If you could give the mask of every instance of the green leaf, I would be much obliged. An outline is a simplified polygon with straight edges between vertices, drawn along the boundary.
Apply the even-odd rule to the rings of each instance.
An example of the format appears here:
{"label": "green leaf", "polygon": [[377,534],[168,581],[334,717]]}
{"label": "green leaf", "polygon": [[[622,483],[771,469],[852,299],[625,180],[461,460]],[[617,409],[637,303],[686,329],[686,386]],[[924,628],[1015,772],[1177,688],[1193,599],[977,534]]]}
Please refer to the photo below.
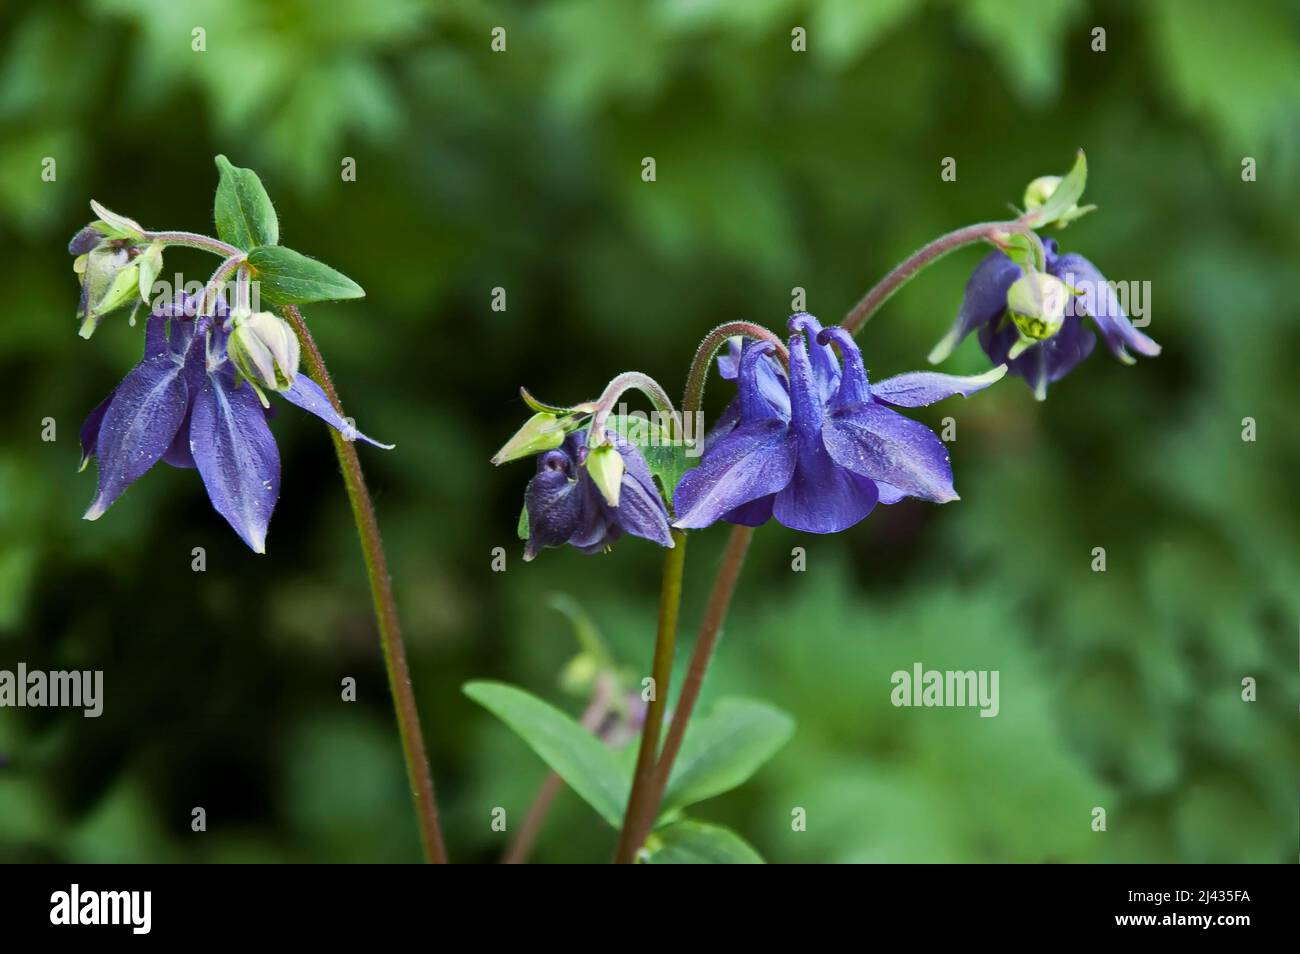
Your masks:
{"label": "green leaf", "polygon": [[218,155],[215,160],[220,174],[214,205],[214,214],[219,238],[247,252],[258,246],[275,246],[278,242],[278,219],[270,198],[256,173],[249,169],[236,167],[223,155]]}
{"label": "green leaf", "polygon": [[727,698],[719,701],[707,717],[692,722],[688,728],[664,797],[662,815],[668,816],[686,806],[718,795],[744,783],[788,741],[794,731],[795,721],[782,710],[763,702],[741,698]]}
{"label": "green leaf", "polygon": [[648,864],[764,864],[763,859],[749,844],[729,829],[699,822],[682,820],[655,832],[648,838],[639,860]]}
{"label": "green leaf", "polygon": [[616,828],[621,826],[630,791],[630,779],[620,766],[614,752],[570,716],[523,690],[503,683],[479,681],[466,684],[463,689],[466,695],[489,710],[504,722],[517,734],[581,797],[603,818]]}
{"label": "green leaf", "polygon": [[1085,153],[1080,149],[1077,154],[1076,162],[1070,172],[1062,180],[1044,204],[1034,212],[1036,222],[1040,225],[1048,224],[1064,218],[1074,209],[1084,192],[1087,176],[1087,167]]}
{"label": "green leaf", "polygon": [[249,251],[248,259],[263,300],[274,305],[300,304],[365,297],[363,289],[345,275],[322,263],[283,246],[260,246]]}
{"label": "green leaf", "polygon": [[671,505],[672,494],[683,473],[699,460],[687,457],[685,444],[673,441],[670,431],[656,418],[627,415],[611,415],[606,422],[606,430],[612,430],[639,447],[651,473],[658,481],[665,500]]}
{"label": "green leaf", "polygon": [[517,535],[520,540],[527,541],[529,534],[529,519],[526,504],[521,510],[517,526]]}

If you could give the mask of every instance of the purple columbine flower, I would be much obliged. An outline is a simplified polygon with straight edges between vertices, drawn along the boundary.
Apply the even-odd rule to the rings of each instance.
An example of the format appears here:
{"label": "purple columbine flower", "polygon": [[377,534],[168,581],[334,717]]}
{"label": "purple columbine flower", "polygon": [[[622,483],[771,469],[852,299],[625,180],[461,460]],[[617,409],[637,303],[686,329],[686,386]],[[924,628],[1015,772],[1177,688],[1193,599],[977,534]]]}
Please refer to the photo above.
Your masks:
{"label": "purple columbine flower", "polygon": [[1040,400],[1045,399],[1048,385],[1062,378],[1091,353],[1097,339],[1085,326],[1082,319],[1090,316],[1110,351],[1127,365],[1137,362],[1130,351],[1149,357],[1159,355],[1161,348],[1154,340],[1135,328],[1125,314],[1112,287],[1094,265],[1078,253],[1058,254],[1058,243],[1052,239],[1043,240],[1046,271],[1080,293],[1070,297],[1060,331],[1008,360],[1009,353],[1021,336],[1015,324],[1006,318],[1008,289],[1025,272],[1000,250],[988,254],[968,279],[962,306],[951,330],[930,354],[931,362],[943,361],[971,331],[978,329],[980,345],[994,364],[1007,363],[1011,373],[1022,377]]}
{"label": "purple columbine flower", "polygon": [[[161,460],[177,468],[197,468],[214,507],[254,551],[263,554],[268,524],[279,494],[280,465],[277,447],[268,424],[268,414],[248,381],[239,383],[225,347],[229,334],[223,329],[224,305],[217,307],[217,317],[197,316],[193,300],[179,295],[176,301],[156,308],[147,319],[144,358],[90,415],[81,428],[82,468],[94,457],[97,463],[99,486],[84,519],[97,520],[130,484]],[[393,447],[371,440],[337,414],[324,392],[308,376],[298,373],[289,387],[276,393],[317,416],[351,440],[360,439],[387,450]]]}
{"label": "purple columbine flower", "polygon": [[[878,502],[895,503],[906,495],[941,503],[956,499],[948,453],[932,430],[890,408],[924,406],[955,394],[970,395],[1004,376],[1004,366],[974,378],[927,372],[906,373],[869,386],[861,355],[852,335],[839,327],[824,328],[810,315],[798,314],[789,319],[789,381],[771,355],[775,347],[769,342],[751,341],[719,362],[722,375],[738,379],[738,396],[706,440],[700,464],[684,474],[673,495],[678,528],[703,528],[719,520],[756,527],[772,517],[789,528],[814,533],[836,533],[861,521]],[[830,344],[838,345],[844,367],[836,358]]]}
{"label": "purple columbine flower", "polygon": [[587,451],[587,429],[580,429],[567,435],[560,447],[538,455],[537,473],[527,486],[525,497],[529,531],[523,558],[532,561],[543,548],[571,545],[588,554],[604,551],[625,532],[670,548],[674,546],[669,527],[667,510],[640,449],[612,431],[605,431],[608,440],[618,452],[624,463],[617,508],[608,504],[583,464]]}

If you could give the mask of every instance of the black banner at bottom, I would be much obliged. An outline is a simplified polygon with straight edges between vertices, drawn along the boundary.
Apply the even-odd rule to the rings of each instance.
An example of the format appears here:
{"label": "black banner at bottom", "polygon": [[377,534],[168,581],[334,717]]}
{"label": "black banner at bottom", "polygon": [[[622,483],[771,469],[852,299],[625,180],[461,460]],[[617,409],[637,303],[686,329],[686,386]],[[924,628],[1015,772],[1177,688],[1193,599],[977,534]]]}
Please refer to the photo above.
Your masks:
{"label": "black banner at bottom", "polygon": [[[751,882],[737,872],[729,885],[718,884],[718,873],[698,884],[680,873],[664,883],[632,874],[629,882],[588,885],[579,871],[567,885],[550,875],[543,881],[481,879],[483,873],[442,867],[10,866],[0,896],[0,924],[7,941],[63,935],[79,942],[220,941],[291,939],[297,944],[372,940],[396,930],[416,941],[425,934],[432,943],[453,926],[466,932],[485,925],[493,936],[511,926],[545,932],[575,919],[629,920],[645,928],[648,917],[669,929],[675,907],[697,927],[702,919],[742,931],[749,916],[766,931],[775,919],[815,930],[850,930],[861,938],[923,928],[926,937],[1032,938],[1110,934],[1183,941],[1196,934],[1232,944],[1233,937],[1261,928],[1280,931],[1292,925],[1296,878],[1288,866],[1254,867],[948,867],[834,868],[810,883],[802,876],[792,883],[775,870],[771,879]],[[654,897],[653,912],[644,911],[639,900]]]}

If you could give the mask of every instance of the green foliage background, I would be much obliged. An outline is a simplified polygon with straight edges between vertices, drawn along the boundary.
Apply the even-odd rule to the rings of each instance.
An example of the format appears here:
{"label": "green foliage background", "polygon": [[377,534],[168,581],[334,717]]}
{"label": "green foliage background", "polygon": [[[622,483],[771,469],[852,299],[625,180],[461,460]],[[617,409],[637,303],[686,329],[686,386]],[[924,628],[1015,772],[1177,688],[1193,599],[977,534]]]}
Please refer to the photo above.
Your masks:
{"label": "green foliage background", "polygon": [[[289,408],[277,420],[285,484],[264,557],[254,557],[211,510],[194,472],[157,468],[93,525],[80,520],[94,477],[76,473],[78,424],[137,358],[142,334],[116,319],[87,343],[75,335],[76,284],[64,246],[94,198],[153,227],[209,229],[217,152],[258,170],[277,203],[285,243],[340,267],[369,291],[365,300],[307,310],[351,415],[396,452],[362,451],[384,526],[454,859],[493,860],[503,843],[488,823],[496,805],[518,820],[545,771],[526,746],[458,690],[470,678],[505,679],[580,711],[556,686],[574,644],[564,618],[541,607],[551,592],[578,594],[627,665],[649,666],[659,553],[633,541],[598,559],[555,550],[524,566],[514,531],[528,463],[492,469],[486,460],[526,414],[516,387],[565,404],[592,397],[615,372],[635,366],[678,388],[698,338],[719,320],[743,318],[781,327],[794,285],[807,288],[809,310],[833,322],[895,261],[942,230],[1000,215],[1034,175],[1064,172],[1079,145],[1089,152],[1091,214],[1059,237],[1117,279],[1149,279],[1160,358],[1126,369],[1101,350],[1038,405],[1019,380],[919,413],[929,424],[954,415],[958,504],[898,504],[836,539],[798,536],[773,525],[759,533],[706,693],[765,697],[797,717],[795,737],[749,784],[702,807],[776,861],[1292,861],[1297,844],[1298,403],[1300,21],[1295,3],[845,0],[572,0],[532,3],[85,0],[8,6],[0,14],[0,374],[0,667],[104,668],[108,703],[97,721],[63,710],[0,710],[0,860],[413,860],[419,855],[358,551],[324,427]],[[915,369],[953,317],[977,249],[948,258],[892,301],[861,338],[872,375]],[[1001,714],[893,708],[888,676],[918,660],[928,667],[1001,670]],[[535,855],[548,861],[607,860],[615,833],[566,790]],[[682,621],[688,646],[726,532],[693,535]],[[216,260],[177,250],[164,269],[201,279]],[[965,374],[985,367],[972,340],[947,368]],[[343,677],[359,679],[360,702],[339,702]],[[191,807],[206,807],[209,832],[190,832]],[[508,28],[508,53],[489,51],[494,26]],[[807,28],[808,53],[790,52],[792,27]],[[807,573],[790,572],[792,546],[807,548]],[[508,312],[489,310],[492,287],[508,289]],[[658,182],[641,182],[641,157],[657,158]],[[494,546],[509,551],[506,573],[489,571]],[[1093,806],[1107,808],[1107,832],[1090,831]],[[1089,570],[1095,546],[1107,548],[1107,573]],[[944,156],[957,158],[957,181],[939,181]],[[1258,680],[1258,702],[1242,702],[1242,678]],[[207,52],[191,52],[192,27],[206,28]],[[195,546],[207,548],[207,572],[189,570]],[[807,809],[808,831],[791,832],[793,807]],[[1258,182],[1241,181],[1244,156],[1257,159]],[[344,156],[356,158],[357,181],[339,180]],[[1106,28],[1106,52],[1090,50],[1092,27]],[[44,417],[57,421],[57,442],[39,440]],[[57,159],[57,181],[40,179],[45,156]],[[1258,441],[1242,441],[1244,417],[1257,421]]]}

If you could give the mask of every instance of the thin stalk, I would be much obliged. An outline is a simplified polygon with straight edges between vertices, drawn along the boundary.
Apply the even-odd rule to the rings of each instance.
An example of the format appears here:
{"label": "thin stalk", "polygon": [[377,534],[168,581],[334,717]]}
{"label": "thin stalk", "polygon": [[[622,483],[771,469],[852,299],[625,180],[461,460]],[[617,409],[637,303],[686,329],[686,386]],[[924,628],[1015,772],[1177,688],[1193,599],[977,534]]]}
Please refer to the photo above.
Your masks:
{"label": "thin stalk", "polygon": [[632,836],[633,852],[642,845],[651,830],[702,687],[704,679],[732,600],[754,529],[738,525],[733,527],[704,614],[688,668],[661,753],[652,773],[647,800],[652,810],[643,814]]}
{"label": "thin stalk", "polygon": [[882,279],[850,310],[840,324],[853,335],[900,289],[925,267],[959,248],[982,241],[989,241],[1001,248],[1006,244],[1002,237],[1015,232],[1032,232],[1029,215],[1013,221],[980,223],[952,231],[927,244],[902,261]]}
{"label": "thin stalk", "polygon": [[671,430],[670,439],[677,440],[681,432],[681,423],[666,391],[651,377],[641,372],[631,371],[621,373],[611,380],[593,406],[593,415],[589,430],[590,435],[588,446],[593,447],[603,442],[605,423],[621,398],[628,390],[638,390],[647,396],[660,416],[668,421]]}
{"label": "thin stalk", "polygon": [[246,256],[245,252],[237,247],[212,237],[185,231],[171,231],[149,232],[143,232],[145,241],[159,241],[167,245],[193,248],[207,251],[225,258]]}
{"label": "thin stalk", "polygon": [[[354,445],[330,428],[364,556],[378,628],[411,790],[426,860],[435,863],[446,863],[447,859],[429,765],[411,681],[387,562],[373,505]],[[342,407],[322,356],[299,310],[294,306],[285,306],[284,312],[298,336],[311,376],[326,394],[336,411],[343,417]]]}
{"label": "thin stalk", "polygon": [[686,546],[686,532],[675,529],[672,533],[674,545],[665,555],[656,641],[652,667],[653,695],[646,712],[631,790],[615,858],[616,863],[630,864],[634,862],[640,842],[634,840],[634,833],[646,824],[647,815],[652,821],[659,803],[650,799],[650,783],[658,753],[659,740],[669,689],[676,638]]}
{"label": "thin stalk", "polygon": [[226,258],[218,267],[207,283],[200,297],[197,314],[202,315],[215,314],[216,297],[221,288],[231,276],[244,267],[245,257],[241,252],[239,255]]}

